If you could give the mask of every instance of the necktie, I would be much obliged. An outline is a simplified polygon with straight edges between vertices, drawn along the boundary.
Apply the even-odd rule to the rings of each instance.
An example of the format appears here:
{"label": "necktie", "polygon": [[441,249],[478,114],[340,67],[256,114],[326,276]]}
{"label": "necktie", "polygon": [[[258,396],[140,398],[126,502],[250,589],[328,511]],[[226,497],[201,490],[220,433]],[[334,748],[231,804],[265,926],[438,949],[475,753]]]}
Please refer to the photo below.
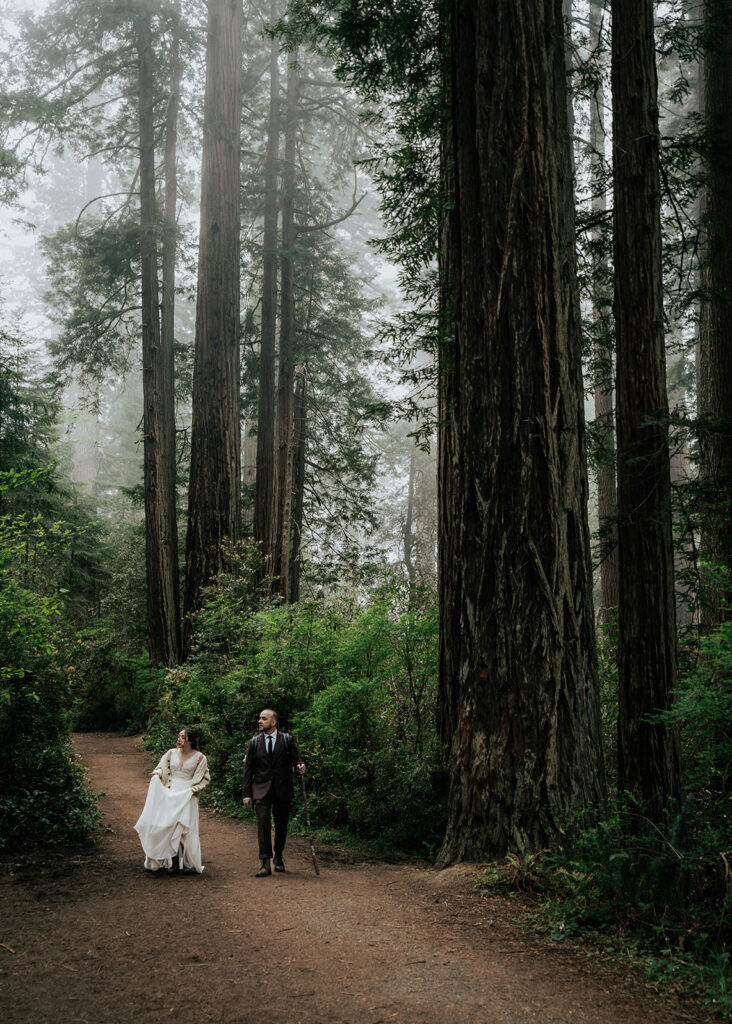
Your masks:
{"label": "necktie", "polygon": [[273,743],[272,736],[267,736],[267,752],[269,757],[272,757]]}

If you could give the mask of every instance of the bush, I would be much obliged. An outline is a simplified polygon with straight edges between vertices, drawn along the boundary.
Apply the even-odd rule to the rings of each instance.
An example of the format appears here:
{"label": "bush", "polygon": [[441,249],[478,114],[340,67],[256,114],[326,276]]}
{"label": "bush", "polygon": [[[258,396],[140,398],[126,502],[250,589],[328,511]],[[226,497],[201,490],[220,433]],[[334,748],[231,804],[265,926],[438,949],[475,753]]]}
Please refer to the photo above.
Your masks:
{"label": "bush", "polygon": [[[241,813],[241,764],[247,741],[255,733],[260,708],[271,705],[279,710],[281,726],[296,735],[308,767],[307,781],[312,824],[332,837],[370,842],[382,848],[430,856],[441,839],[445,821],[445,794],[439,767],[434,720],[437,661],[437,614],[433,595],[423,594],[417,600],[405,587],[389,583],[362,604],[343,594],[326,603],[303,602],[292,606],[266,607],[254,579],[253,564],[244,550],[234,572],[222,574],[210,590],[196,622],[196,647],[184,670],[169,671],[149,731],[149,744],[158,752],[168,747],[181,724],[195,724],[200,730],[214,780],[207,800],[230,812]],[[301,806],[296,794],[294,825],[301,824]]]}
{"label": "bush", "polygon": [[3,781],[0,790],[0,848],[30,842],[52,843],[80,841],[87,838],[97,819],[96,804],[84,784],[83,773],[72,763],[68,739],[71,710],[71,694],[62,638],[59,632],[59,599],[54,593],[44,594],[29,588],[18,579],[17,560],[27,526],[26,518],[5,516],[0,521],[0,640],[4,657],[0,669],[0,746],[3,751]]}

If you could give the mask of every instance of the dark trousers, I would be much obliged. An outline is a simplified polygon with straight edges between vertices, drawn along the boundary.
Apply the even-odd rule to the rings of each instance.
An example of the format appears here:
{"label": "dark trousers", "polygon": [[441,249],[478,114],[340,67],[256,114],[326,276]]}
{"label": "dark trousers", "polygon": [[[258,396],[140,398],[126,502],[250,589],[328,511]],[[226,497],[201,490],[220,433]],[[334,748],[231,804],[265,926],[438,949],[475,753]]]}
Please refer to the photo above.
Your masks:
{"label": "dark trousers", "polygon": [[271,790],[262,798],[254,801],[257,818],[258,830],[259,854],[260,859],[270,859],[273,854],[272,848],[271,819],[274,818],[274,856],[281,856],[285,846],[291,803],[290,799],[276,799]]}

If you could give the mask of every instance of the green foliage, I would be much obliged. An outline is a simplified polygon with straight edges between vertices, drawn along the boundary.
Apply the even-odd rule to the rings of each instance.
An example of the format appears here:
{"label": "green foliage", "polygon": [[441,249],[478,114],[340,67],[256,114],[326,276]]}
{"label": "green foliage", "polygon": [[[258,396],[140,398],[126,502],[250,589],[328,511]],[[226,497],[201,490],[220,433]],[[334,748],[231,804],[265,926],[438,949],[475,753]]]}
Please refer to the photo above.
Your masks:
{"label": "green foliage", "polygon": [[294,606],[265,607],[255,581],[256,553],[245,547],[233,561],[234,571],[218,576],[196,621],[196,648],[185,669],[168,671],[160,702],[149,729],[150,745],[160,751],[169,746],[180,724],[196,724],[212,768],[213,784],[208,799],[226,810],[241,810],[241,764],[247,740],[255,733],[258,714],[263,706],[276,706],[283,726],[298,737],[307,765],[312,823],[331,837],[350,838],[413,854],[432,855],[443,834],[445,805],[434,724],[437,651],[437,618],[434,595],[424,593],[417,603],[405,587],[389,583],[363,603],[342,594],[325,603],[302,602]]}
{"label": "green foliage", "polygon": [[[641,807],[614,799],[601,821],[567,823],[567,847],[562,851],[544,851],[521,858],[512,856],[489,872],[485,882],[492,890],[525,892],[543,900],[533,916],[536,923],[559,941],[568,935],[589,934],[602,943],[631,954],[655,982],[695,991],[721,1013],[732,1012],[729,977],[732,936],[731,794],[732,736],[732,623],[726,623],[701,641],[697,661],[683,677],[673,708],[662,718],[681,731],[686,790],[681,808],[670,808],[660,827],[646,818]],[[607,655],[614,645],[610,626],[601,637],[601,679],[603,683],[603,719],[607,749],[613,750],[617,723],[615,666]]]}
{"label": "green foliage", "polygon": [[729,849],[732,844],[732,734],[732,622],[727,621],[700,641],[697,664],[683,677],[673,708],[662,717],[669,723],[681,728],[686,785],[709,824],[718,833],[721,849]]}
{"label": "green foliage", "polygon": [[62,611],[74,611],[84,592],[75,568],[74,545],[85,529],[83,513],[70,502],[70,494],[62,485],[51,451],[54,402],[6,359],[0,362],[0,400],[6,414],[1,421],[3,446],[23,469],[2,464],[0,475],[0,743],[5,769],[0,797],[0,847],[21,842],[66,842],[85,838],[96,821],[95,802],[84,786],[82,772],[71,762],[68,746],[71,706],[67,644],[63,634]]}
{"label": "green foliage", "polygon": [[[63,641],[59,634],[59,595],[40,593],[17,577],[13,554],[17,555],[26,536],[26,520],[4,516],[0,522],[0,547],[4,551],[0,565],[0,646],[3,652],[0,667],[0,738],[5,768],[0,804],[0,848],[19,841],[66,842],[86,837],[96,820],[95,802],[84,786],[82,772],[71,763],[67,742],[70,720],[70,687],[64,662]],[[48,547],[53,549],[55,538],[51,538]]]}

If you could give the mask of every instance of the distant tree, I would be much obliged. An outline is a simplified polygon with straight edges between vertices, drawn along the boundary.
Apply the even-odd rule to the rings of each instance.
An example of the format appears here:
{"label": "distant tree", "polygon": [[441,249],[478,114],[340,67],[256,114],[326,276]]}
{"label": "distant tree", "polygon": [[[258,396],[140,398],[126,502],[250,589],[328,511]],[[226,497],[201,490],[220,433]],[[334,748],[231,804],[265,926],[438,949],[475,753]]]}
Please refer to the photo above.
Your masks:
{"label": "distant tree", "polygon": [[701,430],[699,438],[699,479],[704,507],[702,521],[702,558],[706,564],[703,576],[702,616],[706,628],[715,627],[732,616],[732,4],[727,0],[706,0],[704,7],[704,118],[706,134],[706,178],[703,240],[701,320],[699,333],[698,410]]}
{"label": "distant tree", "polygon": [[[181,643],[176,506],[176,466],[172,283],[166,279],[165,300],[165,333],[161,333],[158,274],[158,217],[156,203],[155,134],[154,108],[155,96],[153,73],[154,54],[150,10],[142,7],[135,22],[139,68],[140,222],[141,262],[143,429],[148,642],[152,664],[178,665],[181,658]],[[175,96],[173,90],[169,99],[168,123],[168,159],[174,163],[176,126],[174,114]],[[174,274],[175,250],[173,223],[173,238],[167,238],[164,267],[166,275]],[[172,191],[167,212],[175,217],[175,178],[169,178],[168,184]],[[175,65],[172,70],[173,81],[178,73]]]}
{"label": "distant tree", "polygon": [[[37,20],[28,19],[24,27],[26,47],[21,69],[26,88],[12,94],[8,130],[26,125],[26,142],[16,144],[30,166],[42,170],[43,141],[58,144],[67,141],[88,159],[104,154],[107,165],[120,182],[113,195],[93,194],[73,222],[45,242],[56,292],[54,299],[61,334],[51,347],[57,365],[67,379],[82,383],[95,396],[108,376],[126,374],[134,360],[133,353],[142,336],[144,481],[146,533],[149,655],[154,664],[176,665],[181,657],[176,507],[176,459],[174,369],[174,284],[176,249],[175,217],[177,184],[175,173],[181,33],[192,46],[178,2],[135,0],[130,5],[82,4],[71,10],[57,2]],[[165,207],[168,224],[165,229],[158,212],[156,144],[162,131],[165,138]],[[35,105],[28,100],[27,89],[41,86],[43,100]],[[161,243],[163,279],[162,322],[158,268]],[[155,113],[164,103],[164,119]],[[116,199],[111,209],[104,203]]]}
{"label": "distant tree", "polygon": [[662,291],[658,116],[653,13],[652,0],[612,0],[612,66],[614,182],[614,236],[618,485],[619,607],[619,788],[632,794],[650,816],[659,817],[669,800],[679,795],[679,747],[676,732],[652,717],[669,708],[677,680],[674,575],[670,494],[670,473]]}
{"label": "distant tree", "polygon": [[449,431],[440,468],[441,541],[450,525],[451,565],[441,556],[441,597],[446,624],[441,627],[440,726],[449,754],[451,779],[447,832],[438,863],[539,850],[557,837],[567,814],[596,805],[604,793],[586,503],[581,345],[573,237],[572,180],[567,122],[564,37],[560,3],[504,0],[486,6],[453,0],[449,30],[452,72],[450,90],[455,199],[447,237],[455,322],[454,346],[446,349],[441,369],[448,377],[444,411]]}
{"label": "distant tree", "polygon": [[[278,221],[280,202],[278,183],[280,140],[280,103],[279,40],[273,38],[270,43],[269,77],[270,87],[264,177],[264,207],[263,216],[261,322],[257,419],[256,472],[254,492],[253,530],[254,539],[262,546],[263,568],[271,563],[272,529],[271,525],[274,495],[275,451],[275,387],[274,383],[276,346],[278,243]],[[277,21],[278,7],[277,0],[270,0],[270,17],[272,25]]]}
{"label": "distant tree", "polygon": [[275,443],[275,468],[270,543],[271,561],[269,569],[278,593],[288,599],[292,532],[293,495],[295,346],[296,342],[295,249],[296,158],[297,154],[299,71],[297,67],[297,53],[293,53],[288,64],[284,125],[285,133],[282,175],[282,233],[280,263],[280,325],[278,355],[277,412]]}
{"label": "distant tree", "polygon": [[[606,127],[604,122],[606,103],[604,68],[600,65],[590,99],[590,139],[593,200],[591,213],[597,225],[592,229],[593,264],[592,269],[592,307],[595,373],[594,404],[596,427],[600,449],[596,467],[598,512],[600,599],[598,613],[603,622],[614,615],[618,602],[617,503],[615,471],[615,440],[613,386],[613,343],[611,319],[612,294],[609,261],[605,243],[606,236],[607,192],[605,152]],[[598,62],[605,47],[606,0],[591,0],[589,12],[589,47],[591,53]]]}
{"label": "distant tree", "polygon": [[241,528],[240,420],[240,140],[242,36],[242,9],[240,0],[211,0],[208,7],[207,47],[201,182],[201,205],[191,439],[191,451],[184,615],[185,648],[189,647],[193,629],[192,617],[200,606],[202,590],[222,566],[226,542],[239,540]]}

